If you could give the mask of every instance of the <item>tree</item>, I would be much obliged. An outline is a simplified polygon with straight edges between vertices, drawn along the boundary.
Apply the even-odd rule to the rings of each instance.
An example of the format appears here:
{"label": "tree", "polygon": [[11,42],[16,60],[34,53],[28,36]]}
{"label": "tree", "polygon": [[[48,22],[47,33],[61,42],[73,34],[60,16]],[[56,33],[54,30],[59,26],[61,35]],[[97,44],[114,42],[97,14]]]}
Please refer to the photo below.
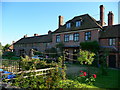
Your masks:
{"label": "tree", "polygon": [[100,56],[99,61],[101,72],[102,75],[107,75],[108,74],[107,69],[108,67],[107,62],[107,58],[109,55],[109,51],[105,49],[104,50]]}
{"label": "tree", "polygon": [[6,51],[10,46],[10,44],[5,44],[7,45],[3,46],[3,51]]}
{"label": "tree", "polygon": [[8,51],[3,53],[3,57],[5,57],[9,59],[10,59],[15,56],[15,53],[13,52]]}
{"label": "tree", "polygon": [[80,45],[81,49],[84,50],[85,50],[96,53],[99,51],[100,47],[98,42],[96,41],[91,41],[89,42],[81,42]]}
{"label": "tree", "polygon": [[98,66],[99,64],[99,54],[100,46],[98,42],[96,41],[90,41],[88,42],[81,42],[80,45],[82,50],[86,50],[92,52],[96,54],[94,57],[95,59],[92,65],[94,66]]}
{"label": "tree", "polygon": [[0,41],[0,50],[2,50],[2,46]]}
{"label": "tree", "polygon": [[2,56],[2,46],[0,41],[0,59]]}

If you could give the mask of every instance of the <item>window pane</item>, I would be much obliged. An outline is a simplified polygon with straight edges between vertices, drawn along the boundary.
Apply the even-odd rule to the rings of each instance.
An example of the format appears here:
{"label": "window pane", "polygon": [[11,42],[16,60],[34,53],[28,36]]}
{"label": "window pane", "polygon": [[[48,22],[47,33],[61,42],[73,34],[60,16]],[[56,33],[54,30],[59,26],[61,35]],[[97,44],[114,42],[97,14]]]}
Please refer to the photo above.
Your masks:
{"label": "window pane", "polygon": [[110,46],[115,45],[115,39],[109,39],[109,44]]}
{"label": "window pane", "polygon": [[76,27],[79,27],[81,25],[81,21],[76,21]]}
{"label": "window pane", "polygon": [[60,42],[60,35],[57,35],[56,38],[56,42]]}
{"label": "window pane", "polygon": [[69,41],[69,35],[65,35],[64,38],[65,43],[66,42]]}
{"label": "window pane", "polygon": [[91,40],[91,32],[85,32],[85,40]]}
{"label": "window pane", "polygon": [[69,40],[73,40],[73,34],[70,34],[69,39]]}
{"label": "window pane", "polygon": [[75,33],[74,36],[74,41],[79,41],[79,33]]}
{"label": "window pane", "polygon": [[71,27],[71,23],[67,23],[66,26],[66,28],[70,28]]}
{"label": "window pane", "polygon": [[115,39],[113,39],[113,45],[115,45]]}

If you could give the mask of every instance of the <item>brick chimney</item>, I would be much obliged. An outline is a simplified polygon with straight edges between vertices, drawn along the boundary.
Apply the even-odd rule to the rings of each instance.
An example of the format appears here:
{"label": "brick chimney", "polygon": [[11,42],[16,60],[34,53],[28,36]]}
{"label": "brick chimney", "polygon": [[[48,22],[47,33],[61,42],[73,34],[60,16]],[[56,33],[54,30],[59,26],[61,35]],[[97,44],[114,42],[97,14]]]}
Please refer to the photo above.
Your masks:
{"label": "brick chimney", "polygon": [[24,38],[28,37],[27,36],[27,35],[28,34],[24,35]]}
{"label": "brick chimney", "polygon": [[35,33],[34,36],[38,36],[39,35]]}
{"label": "brick chimney", "polygon": [[113,25],[114,13],[113,15],[112,11],[109,11],[108,16],[108,26],[109,26]]}
{"label": "brick chimney", "polygon": [[51,34],[53,32],[50,30],[49,29],[48,34]]}
{"label": "brick chimney", "polygon": [[63,16],[59,16],[59,23],[58,27],[61,27],[63,24]]}
{"label": "brick chimney", "polygon": [[102,27],[104,24],[104,9],[105,9],[103,5],[100,5],[100,23]]}

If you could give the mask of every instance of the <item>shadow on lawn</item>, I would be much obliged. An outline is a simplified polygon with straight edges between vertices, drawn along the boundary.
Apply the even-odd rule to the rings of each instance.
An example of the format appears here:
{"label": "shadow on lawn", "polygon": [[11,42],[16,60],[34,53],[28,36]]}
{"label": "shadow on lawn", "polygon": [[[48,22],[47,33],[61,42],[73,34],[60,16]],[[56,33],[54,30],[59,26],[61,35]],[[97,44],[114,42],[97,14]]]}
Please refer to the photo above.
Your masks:
{"label": "shadow on lawn", "polygon": [[[107,89],[112,88],[119,88],[120,86],[120,70],[108,68],[107,70],[106,68],[107,74],[108,75],[102,75],[101,69],[96,67],[90,67],[90,70],[91,74],[97,74],[97,77],[95,82],[94,85],[95,86],[99,88],[109,88]],[[67,78],[72,80],[76,80],[76,77],[79,76],[80,73],[79,72],[80,70],[87,71],[87,67],[83,65],[80,65],[76,64],[78,65],[72,64],[74,65],[71,64],[69,65],[68,65],[66,73],[67,73]]]}

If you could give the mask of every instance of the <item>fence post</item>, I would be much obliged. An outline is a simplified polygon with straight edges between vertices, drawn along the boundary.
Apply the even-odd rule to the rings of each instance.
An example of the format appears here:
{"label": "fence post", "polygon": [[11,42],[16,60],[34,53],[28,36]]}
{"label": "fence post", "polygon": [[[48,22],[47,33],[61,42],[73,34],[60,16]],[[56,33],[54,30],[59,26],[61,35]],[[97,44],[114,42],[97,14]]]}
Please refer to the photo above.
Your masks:
{"label": "fence post", "polygon": [[19,65],[18,68],[19,66],[19,72],[21,67],[20,65],[21,61],[21,60],[18,61]]}
{"label": "fence post", "polygon": [[64,67],[65,56],[65,52],[63,50],[63,58],[62,63],[62,67]]}

